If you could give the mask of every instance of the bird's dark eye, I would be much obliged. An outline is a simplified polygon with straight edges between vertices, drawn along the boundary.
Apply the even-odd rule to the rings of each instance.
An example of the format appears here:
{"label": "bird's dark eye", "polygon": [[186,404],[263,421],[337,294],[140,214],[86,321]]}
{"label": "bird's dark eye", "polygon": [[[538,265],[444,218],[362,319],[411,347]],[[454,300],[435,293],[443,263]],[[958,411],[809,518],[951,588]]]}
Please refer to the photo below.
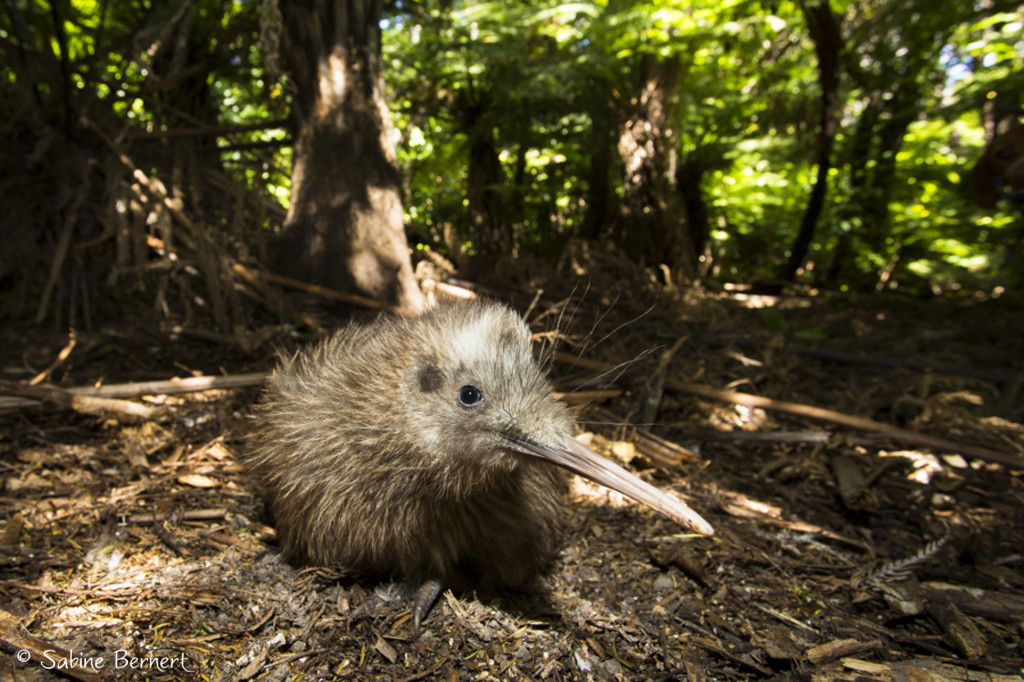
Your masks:
{"label": "bird's dark eye", "polygon": [[483,400],[483,394],[481,390],[475,386],[471,385],[465,385],[459,389],[458,396],[459,402],[464,406],[468,407],[473,406],[479,403]]}

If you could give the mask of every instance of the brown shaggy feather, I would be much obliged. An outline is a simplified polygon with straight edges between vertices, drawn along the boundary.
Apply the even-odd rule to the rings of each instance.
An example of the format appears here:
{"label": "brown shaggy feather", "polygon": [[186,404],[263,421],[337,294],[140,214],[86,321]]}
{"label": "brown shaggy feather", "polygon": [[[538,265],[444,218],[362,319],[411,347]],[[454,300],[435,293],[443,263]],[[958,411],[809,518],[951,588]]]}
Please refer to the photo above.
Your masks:
{"label": "brown shaggy feather", "polygon": [[[530,353],[530,330],[512,310],[496,304],[473,302],[441,305],[415,318],[383,317],[370,324],[345,328],[312,349],[284,361],[273,375],[257,413],[258,425],[247,464],[263,484],[286,557],[296,562],[340,566],[362,575],[421,581],[435,580],[451,588],[520,586],[549,566],[557,551],[565,483],[562,469],[515,448],[516,439],[558,445],[571,435],[573,422],[565,407],[551,397],[551,387]],[[477,388],[482,399],[469,405],[477,394],[461,392],[467,387]]]}

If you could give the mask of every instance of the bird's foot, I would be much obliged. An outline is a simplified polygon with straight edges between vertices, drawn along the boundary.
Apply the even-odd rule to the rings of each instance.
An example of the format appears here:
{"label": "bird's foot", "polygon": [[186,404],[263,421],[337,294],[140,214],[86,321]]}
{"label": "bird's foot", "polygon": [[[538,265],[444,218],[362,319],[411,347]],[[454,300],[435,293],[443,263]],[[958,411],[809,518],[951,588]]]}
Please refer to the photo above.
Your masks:
{"label": "bird's foot", "polygon": [[438,580],[431,579],[422,583],[417,590],[413,600],[413,608],[412,613],[414,629],[419,634],[422,622],[430,610],[437,598],[441,590],[442,586]]}

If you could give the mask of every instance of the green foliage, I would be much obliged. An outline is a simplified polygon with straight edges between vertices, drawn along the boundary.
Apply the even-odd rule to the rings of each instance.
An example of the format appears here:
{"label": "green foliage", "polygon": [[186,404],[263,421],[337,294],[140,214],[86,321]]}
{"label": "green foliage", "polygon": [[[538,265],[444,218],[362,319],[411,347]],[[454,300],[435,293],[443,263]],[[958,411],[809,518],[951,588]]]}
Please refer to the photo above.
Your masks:
{"label": "green foliage", "polygon": [[[226,126],[286,118],[289,104],[280,83],[271,83],[265,75],[260,46],[259,5],[251,2],[204,0],[186,4],[165,0],[149,3],[70,0],[53,4],[25,0],[6,4],[7,11],[0,15],[4,80],[11,84],[28,77],[43,94],[55,95],[57,64],[62,61],[77,99],[96,101],[88,106],[98,117],[102,109],[126,120],[132,131],[154,135],[166,130],[208,126]],[[278,199],[287,199],[290,151],[286,148],[256,159],[251,152],[227,150],[220,159],[226,166],[238,168],[238,178]],[[222,148],[251,149],[284,138],[283,130],[242,131],[210,140]],[[55,31],[54,18],[59,18],[61,31]],[[166,147],[183,144],[176,137]]]}
{"label": "green foliage", "polygon": [[[469,218],[469,160],[476,140],[491,140],[502,173],[488,188],[501,198],[518,249],[550,253],[572,236],[606,238],[616,227],[623,195],[624,162],[615,144],[645,94],[644,63],[678,58],[680,67],[671,134],[666,134],[673,164],[693,166],[710,225],[708,274],[723,281],[771,278],[794,241],[815,179],[814,151],[821,100],[817,58],[802,3],[788,0],[770,3],[748,0],[406,1],[391,4],[383,27],[383,59],[404,182],[406,222],[422,248],[447,249],[475,238]],[[1014,3],[934,3],[927,0],[831,0],[831,10],[841,19],[838,122],[826,201],[802,278],[810,284],[840,288],[944,292],[989,288],[1022,219],[1006,208],[984,213],[970,204],[969,172],[985,141],[984,126],[1019,112],[1024,84],[1024,14]],[[267,70],[275,47],[266,40],[267,2],[128,2],[15,0],[0,15],[0,83],[7,88],[32,84],[34,96],[53,108],[62,95],[56,64],[66,65],[71,93],[127,121],[127,133],[153,136],[139,162],[155,164],[185,148],[215,162],[236,180],[279,206],[287,206],[291,157],[284,128],[233,132],[213,138],[159,138],[158,133],[200,125],[235,126],[287,118],[290,92],[286,78]],[[604,215],[589,215],[601,179],[608,180]],[[272,230],[276,221],[265,214],[252,219]]]}
{"label": "green foliage", "polygon": [[[407,183],[407,216],[418,232],[440,246],[445,225],[468,237],[465,200],[468,145],[467,105],[480,106],[484,114],[473,123],[492,129],[507,180],[502,189],[518,206],[517,233],[521,246],[542,245],[554,236],[577,234],[586,212],[592,163],[600,159],[591,126],[608,125],[610,145],[618,138],[617,128],[643,94],[638,76],[645,55],[682,58],[674,142],[677,161],[702,164],[701,191],[711,211],[714,276],[739,281],[771,276],[794,240],[814,179],[813,153],[820,96],[817,59],[800,3],[712,2],[503,2],[456,2],[449,12],[428,3],[395,12],[384,39],[395,116],[403,136],[400,157]],[[842,21],[839,122],[825,207],[804,275],[807,281],[843,288],[902,288],[938,292],[987,286],[1006,249],[1015,218],[1005,213],[983,214],[972,206],[965,186],[984,140],[980,110],[998,95],[1020,108],[1023,21],[1019,9],[882,0],[832,0],[832,10]],[[611,212],[621,194],[621,168],[616,153],[609,161]],[[611,108],[610,125],[597,114],[601,100]]]}
{"label": "green foliage", "polygon": [[813,595],[806,581],[799,583],[794,583],[792,590],[792,594],[797,601],[802,604],[808,604],[814,599]]}

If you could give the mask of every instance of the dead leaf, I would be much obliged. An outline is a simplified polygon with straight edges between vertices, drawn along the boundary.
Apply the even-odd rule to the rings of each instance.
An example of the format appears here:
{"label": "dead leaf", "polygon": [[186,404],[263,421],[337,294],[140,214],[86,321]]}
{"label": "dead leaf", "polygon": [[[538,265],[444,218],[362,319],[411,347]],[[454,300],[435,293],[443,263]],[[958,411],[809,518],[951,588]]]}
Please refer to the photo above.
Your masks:
{"label": "dead leaf", "polygon": [[398,651],[389,643],[381,637],[379,636],[373,647],[390,662],[393,663],[398,659]]}
{"label": "dead leaf", "polygon": [[186,474],[178,477],[178,482],[184,485],[199,488],[210,488],[217,487],[221,484],[216,480],[207,476],[199,474]]}

